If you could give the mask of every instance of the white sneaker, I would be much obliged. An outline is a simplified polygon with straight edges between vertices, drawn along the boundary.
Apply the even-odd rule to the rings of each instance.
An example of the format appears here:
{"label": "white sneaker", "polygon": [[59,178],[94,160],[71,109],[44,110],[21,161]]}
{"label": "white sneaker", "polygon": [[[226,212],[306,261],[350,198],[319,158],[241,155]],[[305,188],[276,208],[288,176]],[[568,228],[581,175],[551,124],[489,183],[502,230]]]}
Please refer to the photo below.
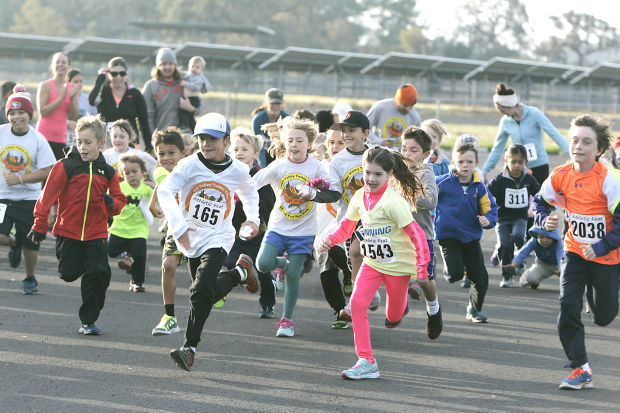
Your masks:
{"label": "white sneaker", "polygon": [[381,297],[378,291],[377,290],[369,306],[369,310],[374,311],[376,311],[379,307],[381,303]]}
{"label": "white sneaker", "polygon": [[502,279],[502,280],[499,285],[502,288],[509,288],[513,287],[513,281],[510,279]]}
{"label": "white sneaker", "polygon": [[294,335],[294,322],[284,317],[281,318],[281,319],[276,325],[278,328],[276,335],[278,337],[293,337]]}

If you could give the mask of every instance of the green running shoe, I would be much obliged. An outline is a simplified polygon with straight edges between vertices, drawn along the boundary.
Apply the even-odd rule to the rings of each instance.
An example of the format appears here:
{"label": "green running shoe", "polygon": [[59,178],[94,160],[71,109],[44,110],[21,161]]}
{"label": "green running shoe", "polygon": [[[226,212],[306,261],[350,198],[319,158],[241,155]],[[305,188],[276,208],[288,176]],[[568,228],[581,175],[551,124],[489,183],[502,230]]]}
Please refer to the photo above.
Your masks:
{"label": "green running shoe", "polygon": [[227,298],[227,296],[224,296],[224,297],[215,303],[214,304],[213,306],[216,308],[221,308],[225,305]]}
{"label": "green running shoe", "polygon": [[181,331],[178,325],[177,317],[164,314],[159,323],[152,331],[152,336],[171,335],[169,334],[177,333]]}

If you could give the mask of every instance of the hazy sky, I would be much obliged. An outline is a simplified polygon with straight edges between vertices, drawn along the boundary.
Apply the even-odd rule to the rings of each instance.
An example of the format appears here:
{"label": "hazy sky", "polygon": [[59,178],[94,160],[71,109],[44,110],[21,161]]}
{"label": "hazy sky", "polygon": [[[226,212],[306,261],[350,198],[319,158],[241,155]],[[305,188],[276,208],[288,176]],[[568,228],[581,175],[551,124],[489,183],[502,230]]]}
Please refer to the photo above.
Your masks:
{"label": "hazy sky", "polygon": [[[532,34],[536,42],[540,42],[553,33],[553,26],[548,17],[554,15],[560,15],[572,10],[577,12],[590,14],[605,21],[620,30],[620,16],[617,6],[613,6],[615,0],[521,0],[526,6],[531,25],[534,31]],[[416,0],[416,7],[420,14],[421,19],[429,28],[425,33],[432,38],[445,33],[445,27],[453,27],[456,22],[457,11],[461,5],[465,4],[468,0]]]}

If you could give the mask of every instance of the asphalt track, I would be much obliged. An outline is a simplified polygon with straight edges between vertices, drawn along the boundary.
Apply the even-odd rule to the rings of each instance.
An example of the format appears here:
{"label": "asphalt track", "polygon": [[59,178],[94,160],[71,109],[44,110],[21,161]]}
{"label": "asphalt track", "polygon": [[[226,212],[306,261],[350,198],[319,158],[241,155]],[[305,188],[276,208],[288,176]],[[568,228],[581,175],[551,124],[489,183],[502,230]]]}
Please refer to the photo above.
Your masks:
{"label": "asphalt track", "polygon": [[[384,306],[369,314],[373,347],[382,374],[379,380],[345,381],[338,374],[355,363],[352,329],[331,330],[332,313],[324,299],[316,267],[304,277],[295,316],[295,338],[275,338],[274,320],[256,318],[257,296],[237,287],[223,308],[214,310],[205,327],[194,366],[189,373],[177,368],[167,353],[182,344],[182,334],[154,338],[150,333],[163,313],[159,280],[159,234],[153,230],[149,243],[150,269],[146,282],[147,293],[129,293],[128,276],[111,262],[113,274],[104,309],[98,323],[104,333],[97,337],[79,335],[77,311],[81,302],[79,282],[68,284],[58,278],[52,238],[43,242],[37,273],[40,294],[25,297],[20,290],[24,264],[12,271],[6,258],[0,259],[0,412],[134,412],[254,411],[289,412],[381,411],[508,412],[558,411],[605,412],[620,411],[620,323],[617,319],[607,328],[596,327],[587,314],[583,314],[588,352],[594,375],[594,390],[560,391],[557,384],[569,373],[555,326],[558,309],[558,277],[546,280],[538,290],[499,287],[499,270],[489,265],[490,285],[484,309],[490,320],[486,326],[465,321],[466,290],[439,277],[437,283],[444,316],[444,332],[435,342],[428,339],[425,333],[426,316],[423,302],[410,301],[411,311],[398,329],[384,329]],[[177,315],[184,328],[188,316],[188,269],[182,265],[177,274]],[[484,233],[483,246],[487,260],[496,237],[493,230]],[[277,293],[276,316],[281,316],[282,291]]]}

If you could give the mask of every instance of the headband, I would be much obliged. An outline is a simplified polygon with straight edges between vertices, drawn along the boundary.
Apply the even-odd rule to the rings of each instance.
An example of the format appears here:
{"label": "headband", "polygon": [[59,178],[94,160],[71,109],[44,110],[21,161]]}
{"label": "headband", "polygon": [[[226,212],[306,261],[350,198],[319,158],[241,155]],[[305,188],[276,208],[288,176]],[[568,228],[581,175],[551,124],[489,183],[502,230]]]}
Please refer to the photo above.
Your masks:
{"label": "headband", "polygon": [[518,97],[516,93],[509,95],[501,95],[495,94],[493,97],[493,102],[501,106],[508,107],[512,107],[517,106],[518,102]]}

